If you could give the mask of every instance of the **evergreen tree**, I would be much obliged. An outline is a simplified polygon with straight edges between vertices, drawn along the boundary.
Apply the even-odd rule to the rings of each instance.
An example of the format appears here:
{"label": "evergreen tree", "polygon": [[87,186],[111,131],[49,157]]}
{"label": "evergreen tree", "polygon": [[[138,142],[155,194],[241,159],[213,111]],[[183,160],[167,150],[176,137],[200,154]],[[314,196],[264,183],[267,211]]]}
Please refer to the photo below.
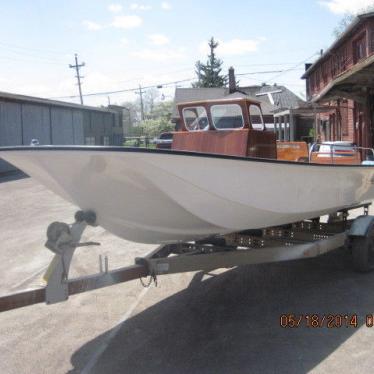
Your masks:
{"label": "evergreen tree", "polygon": [[215,41],[212,36],[208,43],[210,50],[206,64],[203,64],[198,60],[195,66],[196,68],[196,73],[198,77],[198,81],[193,84],[193,87],[224,87],[227,82],[227,77],[222,75],[221,74],[223,61],[217,58],[214,50],[218,47],[219,43]]}

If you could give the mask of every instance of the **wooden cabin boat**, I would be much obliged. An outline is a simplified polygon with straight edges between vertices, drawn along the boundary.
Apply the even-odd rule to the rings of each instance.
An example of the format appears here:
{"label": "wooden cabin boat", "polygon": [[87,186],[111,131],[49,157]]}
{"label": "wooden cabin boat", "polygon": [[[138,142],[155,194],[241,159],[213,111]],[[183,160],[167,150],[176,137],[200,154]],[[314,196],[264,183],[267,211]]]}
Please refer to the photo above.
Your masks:
{"label": "wooden cabin boat", "polygon": [[183,126],[181,130],[174,133],[172,147],[173,150],[178,150],[219,154],[244,157],[277,158],[277,153],[275,135],[273,132],[264,131],[264,123],[260,103],[249,99],[237,99],[231,99],[215,100],[186,103],[178,105],[178,109]]}

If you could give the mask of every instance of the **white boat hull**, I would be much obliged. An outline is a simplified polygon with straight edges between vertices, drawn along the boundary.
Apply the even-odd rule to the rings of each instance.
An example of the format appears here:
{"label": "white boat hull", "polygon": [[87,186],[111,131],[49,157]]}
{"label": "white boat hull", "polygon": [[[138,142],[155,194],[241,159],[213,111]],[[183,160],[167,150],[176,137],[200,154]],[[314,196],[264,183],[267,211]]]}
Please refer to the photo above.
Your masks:
{"label": "white boat hull", "polygon": [[289,223],[334,212],[341,208],[348,207],[374,199],[374,167],[360,166],[319,165],[201,154],[194,153],[127,149],[120,147],[17,147],[13,148],[0,148],[0,156],[37,180],[49,189],[83,209],[92,209],[97,213],[98,224],[119,237],[138,242],[149,243],[163,243],[194,240],[217,234],[223,234],[248,229],[254,229]]}

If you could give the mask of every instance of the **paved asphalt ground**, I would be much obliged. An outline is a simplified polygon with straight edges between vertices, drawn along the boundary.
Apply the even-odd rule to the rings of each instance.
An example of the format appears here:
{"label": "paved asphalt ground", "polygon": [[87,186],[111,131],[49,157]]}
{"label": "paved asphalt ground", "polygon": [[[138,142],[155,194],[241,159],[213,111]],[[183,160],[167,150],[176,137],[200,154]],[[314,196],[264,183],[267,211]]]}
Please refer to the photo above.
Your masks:
{"label": "paved asphalt ground", "polygon": [[[43,373],[332,373],[374,373],[374,328],[366,327],[365,316],[374,312],[374,274],[356,274],[351,269],[349,253],[341,249],[317,259],[244,267],[208,274],[190,273],[159,277],[159,287],[144,288],[136,281],[72,297],[67,302],[50,306],[40,304],[0,314],[0,374]],[[41,277],[53,255],[43,247],[47,224],[55,220],[70,222],[76,209],[29,178],[9,178],[0,178],[0,293],[3,294],[42,284]],[[102,246],[79,248],[73,260],[72,276],[98,271],[98,254],[108,255],[110,269],[132,263],[134,257],[144,255],[155,247],[127,242],[111,235],[101,228],[88,228],[84,238],[101,242]],[[325,328],[283,328],[278,325],[282,313],[325,315],[329,314],[358,315],[358,327]]]}

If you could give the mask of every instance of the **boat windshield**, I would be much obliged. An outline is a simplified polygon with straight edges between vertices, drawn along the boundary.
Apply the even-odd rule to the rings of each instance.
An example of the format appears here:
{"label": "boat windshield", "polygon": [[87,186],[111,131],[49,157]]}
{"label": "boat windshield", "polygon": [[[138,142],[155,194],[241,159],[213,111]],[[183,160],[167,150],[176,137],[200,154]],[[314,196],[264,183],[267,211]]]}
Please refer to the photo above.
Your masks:
{"label": "boat windshield", "polygon": [[265,127],[262,114],[260,108],[256,105],[250,105],[249,110],[251,124],[253,129],[264,130]]}
{"label": "boat windshield", "polygon": [[183,119],[186,127],[188,131],[209,130],[209,123],[206,110],[203,106],[195,106],[197,107],[192,107],[184,108],[183,111]]}
{"label": "boat windshield", "polygon": [[237,104],[221,104],[219,105],[213,105],[211,108],[211,113],[214,127],[218,130],[225,130],[243,128],[244,126],[244,122],[242,112],[242,108]]}

